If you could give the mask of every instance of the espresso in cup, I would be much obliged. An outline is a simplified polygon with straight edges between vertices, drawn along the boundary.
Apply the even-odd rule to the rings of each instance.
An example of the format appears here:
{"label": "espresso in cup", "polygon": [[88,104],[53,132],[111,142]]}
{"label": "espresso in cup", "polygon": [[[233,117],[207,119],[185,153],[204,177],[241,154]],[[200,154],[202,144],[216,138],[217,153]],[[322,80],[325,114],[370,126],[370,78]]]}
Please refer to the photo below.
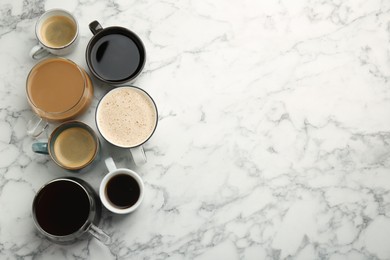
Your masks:
{"label": "espresso in cup", "polygon": [[144,193],[144,184],[140,176],[135,172],[129,169],[125,168],[117,168],[112,158],[110,157],[105,160],[106,167],[109,171],[109,173],[105,175],[100,185],[99,191],[100,199],[104,206],[109,210],[114,213],[121,214],[126,214],[132,212],[137,209],[140,205],[143,199]]}
{"label": "espresso in cup", "polygon": [[78,121],[69,121],[71,122],[66,122],[57,127],[50,136],[48,142],[39,142],[33,143],[32,148],[35,153],[48,154],[54,161],[58,165],[63,168],[73,172],[85,171],[91,167],[94,163],[100,159],[100,145],[98,137],[88,125]]}
{"label": "espresso in cup", "polygon": [[96,121],[97,127],[101,134],[107,141],[116,146],[123,148],[130,148],[130,151],[136,164],[141,164],[147,161],[142,146],[153,134],[156,128],[158,118],[156,105],[153,100],[145,91],[135,87],[126,86],[113,89],[104,96],[99,103],[96,112]]}
{"label": "espresso in cup", "polygon": [[105,194],[107,198],[109,203],[113,206],[120,209],[124,209],[129,208],[137,203],[140,197],[141,193],[140,186],[135,178],[125,172],[119,172],[118,174],[110,178],[107,183],[105,189]]}
{"label": "espresso in cup", "polygon": [[35,31],[39,43],[30,50],[30,56],[34,59],[39,59],[44,57],[51,53],[55,55],[65,55],[71,52],[76,47],[78,40],[78,23],[73,15],[65,10],[59,9],[52,9],[41,15],[36,24]]}
{"label": "espresso in cup", "polygon": [[84,128],[76,126],[77,127],[68,128],[60,132],[57,136],[53,146],[53,153],[58,163],[62,165],[72,169],[77,168],[81,168],[88,163],[94,159],[96,152],[98,148],[98,143],[93,133]]}
{"label": "espresso in cup", "polygon": [[73,40],[77,33],[77,25],[74,20],[66,16],[62,15],[57,15],[47,18],[42,24],[40,30],[40,38],[43,44],[53,48],[57,48],[65,46]]}

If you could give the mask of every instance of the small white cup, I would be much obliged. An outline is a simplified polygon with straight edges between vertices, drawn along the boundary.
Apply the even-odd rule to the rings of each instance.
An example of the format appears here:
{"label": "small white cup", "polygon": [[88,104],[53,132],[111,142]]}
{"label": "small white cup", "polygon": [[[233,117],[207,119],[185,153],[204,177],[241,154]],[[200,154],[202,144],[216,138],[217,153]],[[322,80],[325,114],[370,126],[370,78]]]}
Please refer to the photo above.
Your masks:
{"label": "small white cup", "polygon": [[[106,166],[109,172],[103,179],[101,182],[99,190],[99,194],[102,204],[110,211],[117,214],[126,214],[135,211],[140,205],[143,199],[144,195],[144,184],[140,176],[135,172],[129,169],[125,168],[117,168],[112,158],[110,157],[105,160]],[[119,175],[127,175],[137,182],[139,189],[139,196],[135,203],[127,207],[122,207],[118,206],[111,202],[107,193],[107,187],[109,183],[114,177]]]}
{"label": "small white cup", "polygon": [[[38,40],[38,45],[34,46],[30,52],[30,57],[37,60],[42,58],[50,54],[58,55],[62,56],[68,54],[73,51],[76,46],[78,42],[79,27],[77,21],[74,16],[70,13],[64,10],[60,9],[52,9],[47,11],[39,17],[35,27],[35,33]],[[64,44],[60,46],[52,46],[43,40],[41,33],[42,27],[47,20],[56,16],[69,18],[75,27],[75,32],[74,37]],[[60,33],[60,31],[55,29],[56,33]]]}

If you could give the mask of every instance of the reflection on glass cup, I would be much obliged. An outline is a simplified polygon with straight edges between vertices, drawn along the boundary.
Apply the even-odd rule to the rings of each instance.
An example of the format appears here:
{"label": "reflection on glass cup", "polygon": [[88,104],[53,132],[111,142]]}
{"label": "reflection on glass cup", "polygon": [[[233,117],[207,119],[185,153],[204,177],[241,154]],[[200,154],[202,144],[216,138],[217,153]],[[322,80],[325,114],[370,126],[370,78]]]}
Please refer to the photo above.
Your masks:
{"label": "reflection on glass cup", "polygon": [[92,235],[105,244],[111,244],[111,238],[100,229],[97,226],[100,220],[101,214],[101,205],[99,199],[91,186],[81,179],[70,177],[63,177],[51,181],[46,184],[39,190],[34,199],[32,207],[33,219],[37,228],[46,238],[55,243],[62,244],[68,244],[73,243],[90,235]]}
{"label": "reflection on glass cup", "polygon": [[135,211],[140,205],[143,199],[144,193],[144,185],[142,180],[139,175],[135,172],[129,169],[123,168],[117,168],[112,158],[110,157],[105,160],[106,167],[109,171],[109,173],[105,175],[100,185],[99,194],[101,201],[105,207],[109,210],[114,213],[121,214],[126,214]]}
{"label": "reflection on glass cup", "polygon": [[36,38],[38,39],[38,45],[33,47],[30,52],[30,56],[34,59],[39,59],[44,57],[51,53],[55,55],[65,55],[73,51],[77,44],[78,40],[78,33],[79,31],[78,24],[74,16],[70,13],[61,9],[53,9],[47,11],[41,15],[36,24],[35,29]]}
{"label": "reflection on glass cup", "polygon": [[115,88],[108,92],[100,101],[96,110],[96,123],[99,131],[105,140],[117,147],[130,149],[135,164],[140,165],[146,163],[146,156],[142,146],[153,134],[157,126],[158,114],[156,105],[152,98],[143,90],[139,88],[131,86],[124,86]]}
{"label": "reflection on glass cup", "polygon": [[85,112],[92,100],[93,94],[93,85],[88,75],[83,69],[73,62],[67,59],[61,58],[49,58],[41,61],[32,68],[27,78],[26,89],[28,101],[32,109],[38,115],[29,122],[28,130],[28,134],[34,136],[38,136],[44,129],[47,125],[47,121],[60,122],[75,118]]}
{"label": "reflection on glass cup", "polygon": [[97,136],[91,127],[79,121],[70,121],[62,124],[55,129],[50,136],[48,142],[37,142],[32,144],[32,148],[34,152],[49,155],[55,163],[64,169],[74,172],[83,172],[89,170],[100,158],[100,144]]}

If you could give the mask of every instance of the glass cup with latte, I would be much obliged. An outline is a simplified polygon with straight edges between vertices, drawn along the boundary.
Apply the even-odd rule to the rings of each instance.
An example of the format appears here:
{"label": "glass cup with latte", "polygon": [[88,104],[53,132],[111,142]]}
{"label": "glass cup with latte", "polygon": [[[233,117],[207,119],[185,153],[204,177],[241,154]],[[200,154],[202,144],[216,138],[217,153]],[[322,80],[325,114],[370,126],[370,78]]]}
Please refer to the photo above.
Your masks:
{"label": "glass cup with latte", "polygon": [[117,147],[129,149],[136,165],[141,165],[147,162],[146,156],[142,146],[153,134],[157,126],[158,118],[158,114],[156,104],[147,92],[139,88],[132,86],[116,87],[108,92],[100,101],[96,110],[96,122],[98,130],[105,140]]}
{"label": "glass cup with latte", "polygon": [[38,44],[31,49],[30,56],[34,59],[41,59],[49,54],[60,55],[65,55],[73,51],[77,44],[78,40],[78,33],[79,31],[78,24],[74,16],[70,13],[61,9],[52,9],[41,15],[36,24],[35,29],[36,38],[38,39]]}
{"label": "glass cup with latte", "polygon": [[27,133],[31,136],[35,137],[40,135],[48,125],[48,122],[63,122],[74,118],[84,113],[91,103],[93,96],[93,86],[91,80],[85,70],[70,60],[63,58],[58,57],[45,59],[36,64],[31,70],[27,78],[26,85],[27,99],[32,109],[36,115],[29,122],[27,128]]}
{"label": "glass cup with latte", "polygon": [[100,160],[100,146],[99,139],[91,127],[90,127],[84,123],[77,121],[70,121],[62,124],[55,129],[50,136],[48,142],[37,142],[32,144],[32,150],[37,153],[50,155],[54,162],[62,168],[74,172],[84,172],[90,169],[96,162]]}

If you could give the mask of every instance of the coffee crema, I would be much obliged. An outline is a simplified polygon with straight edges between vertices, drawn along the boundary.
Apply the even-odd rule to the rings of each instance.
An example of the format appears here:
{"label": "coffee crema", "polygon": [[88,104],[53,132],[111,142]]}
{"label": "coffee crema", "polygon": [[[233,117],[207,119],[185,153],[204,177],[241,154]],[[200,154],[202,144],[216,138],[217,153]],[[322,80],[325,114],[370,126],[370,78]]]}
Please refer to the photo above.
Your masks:
{"label": "coffee crema", "polygon": [[152,135],[157,123],[157,112],[154,104],[150,97],[141,90],[131,87],[118,87],[120,88],[113,89],[102,98],[97,109],[96,116],[97,125],[99,130],[105,139],[115,145],[122,147],[134,147],[142,144]]}
{"label": "coffee crema", "polygon": [[40,32],[40,38],[43,44],[49,47],[54,48],[60,48],[66,46],[73,41],[77,33],[77,25],[73,20],[68,17],[60,15],[52,16],[46,19],[42,24]]}
{"label": "coffee crema", "polygon": [[69,60],[61,58],[53,58],[39,62],[31,71],[27,80],[27,95],[34,111],[40,116],[49,120],[58,121],[64,121],[75,117],[83,113],[92,101],[93,93],[93,87],[90,79],[85,71]]}
{"label": "coffee crema", "polygon": [[74,169],[81,168],[86,165],[94,159],[98,146],[96,140],[92,134],[84,128],[78,127],[72,127],[64,130],[60,133],[58,135],[54,141],[54,156],[57,162],[65,167]]}

